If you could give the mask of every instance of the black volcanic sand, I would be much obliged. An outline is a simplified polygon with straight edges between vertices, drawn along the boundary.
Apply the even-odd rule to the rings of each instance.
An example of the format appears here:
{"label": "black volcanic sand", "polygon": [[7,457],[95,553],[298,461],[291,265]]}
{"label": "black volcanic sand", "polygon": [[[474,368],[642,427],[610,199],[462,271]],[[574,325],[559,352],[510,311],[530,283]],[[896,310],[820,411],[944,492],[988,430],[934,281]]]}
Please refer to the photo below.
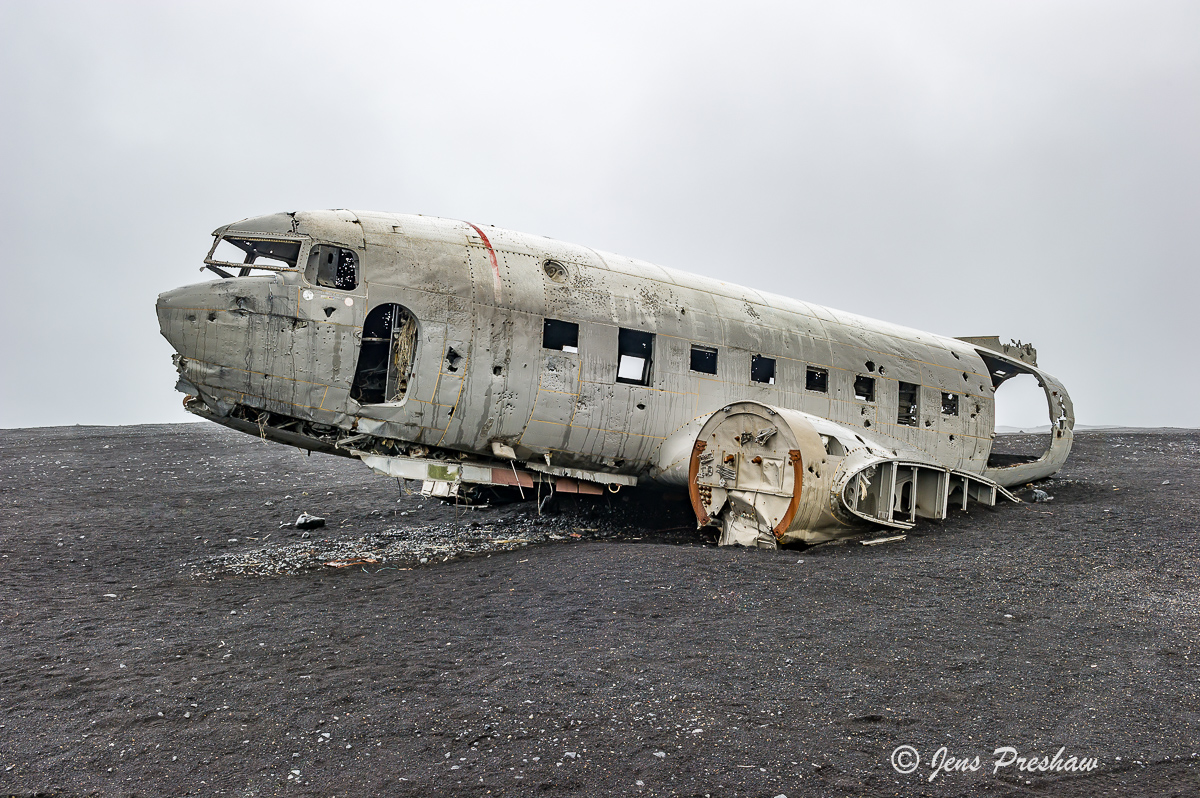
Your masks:
{"label": "black volcanic sand", "polygon": [[[354,461],[302,453],[208,424],[0,431],[0,793],[24,795],[682,795],[686,796],[991,795],[1196,795],[1200,739],[1197,493],[1200,432],[1083,432],[1062,475],[1041,484],[1053,501],[974,509],[940,524],[921,524],[902,542],[774,551],[718,549],[687,525],[687,502],[650,493],[562,503],[539,518],[530,504],[469,512],[409,494]],[[204,571],[222,558],[281,541],[283,549],[305,541],[288,523],[303,509],[330,519],[312,544],[452,525],[482,537],[543,535],[550,542],[415,565],[387,562],[268,576]],[[993,750],[1004,745],[1029,755],[1095,757],[1100,767],[1088,776],[992,770]],[[930,776],[929,759],[941,745],[954,757],[980,758],[980,770]],[[889,762],[900,744],[920,751],[919,770],[900,776]]]}

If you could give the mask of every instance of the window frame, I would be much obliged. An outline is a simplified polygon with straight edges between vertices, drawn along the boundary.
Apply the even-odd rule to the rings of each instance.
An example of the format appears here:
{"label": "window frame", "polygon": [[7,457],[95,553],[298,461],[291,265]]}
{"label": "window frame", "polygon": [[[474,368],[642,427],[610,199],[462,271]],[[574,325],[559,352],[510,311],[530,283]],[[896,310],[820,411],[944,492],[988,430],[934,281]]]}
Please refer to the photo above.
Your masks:
{"label": "window frame", "polygon": [[[579,354],[579,323],[566,321],[547,317],[543,319],[543,327],[542,348],[551,351],[559,351],[570,354]],[[573,331],[573,335],[563,335],[562,346],[552,346],[547,343],[549,336],[556,336]],[[569,337],[573,343],[565,343]],[[556,337],[550,340],[556,343]]]}
{"label": "window frame", "polygon": [[[689,364],[689,370],[695,373],[711,375],[716,375],[718,372],[719,356],[718,348],[706,346],[699,344],[693,343],[690,345]],[[711,370],[703,368],[697,368],[697,355],[704,357],[711,355]]]}
{"label": "window frame", "polygon": [[[921,385],[902,381],[898,381],[897,402],[897,425],[908,426],[916,428],[920,426],[920,407]],[[906,386],[911,389],[912,402],[909,406],[910,413],[905,414],[903,400]]]}
{"label": "window frame", "polygon": [[[868,403],[876,403],[877,394],[876,377],[862,374],[856,374],[853,386],[854,396],[855,400]],[[865,380],[869,387],[867,390],[862,391],[860,396],[860,382]]]}
{"label": "window frame", "polygon": [[[750,379],[751,383],[763,385],[775,385],[777,376],[777,358],[755,354],[751,356]],[[770,372],[766,379],[759,379],[756,375],[759,365],[764,363],[769,364]]]}
{"label": "window frame", "polygon": [[941,391],[941,415],[951,417],[958,417],[960,414],[960,394],[952,392]]}
{"label": "window frame", "polygon": [[[618,335],[615,382],[621,384],[637,385],[649,387],[652,383],[654,354],[655,334],[648,332],[626,328],[618,328]],[[620,376],[623,362],[625,357],[643,360],[640,379]]]}
{"label": "window frame", "polygon": [[[305,282],[312,286],[326,290],[344,291],[349,292],[356,291],[362,283],[361,274],[361,262],[360,253],[353,248],[336,243],[313,241],[306,256],[305,266],[302,272]],[[337,276],[335,272],[335,285],[330,285],[320,282],[320,276],[322,264],[317,263],[314,271],[313,260],[313,255],[323,252],[323,248],[332,248],[342,252],[349,252],[353,259],[354,271],[354,283],[349,287],[340,287],[336,285]]]}

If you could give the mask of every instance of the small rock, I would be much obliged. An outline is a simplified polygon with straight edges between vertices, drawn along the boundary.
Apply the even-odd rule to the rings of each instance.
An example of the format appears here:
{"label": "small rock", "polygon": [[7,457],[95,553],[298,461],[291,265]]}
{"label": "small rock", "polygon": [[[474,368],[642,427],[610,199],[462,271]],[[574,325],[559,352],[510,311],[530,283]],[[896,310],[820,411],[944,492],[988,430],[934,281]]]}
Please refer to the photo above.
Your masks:
{"label": "small rock", "polygon": [[1032,493],[1033,501],[1036,503],[1040,503],[1049,501],[1053,499],[1053,497],[1048,495],[1045,491],[1038,489],[1034,489]]}
{"label": "small rock", "polygon": [[302,512],[293,525],[298,529],[305,530],[319,528],[325,526],[326,520],[322,517],[312,515],[306,512]]}
{"label": "small rock", "polygon": [[662,751],[658,751],[653,753],[654,756],[661,759],[666,757],[666,753]]}

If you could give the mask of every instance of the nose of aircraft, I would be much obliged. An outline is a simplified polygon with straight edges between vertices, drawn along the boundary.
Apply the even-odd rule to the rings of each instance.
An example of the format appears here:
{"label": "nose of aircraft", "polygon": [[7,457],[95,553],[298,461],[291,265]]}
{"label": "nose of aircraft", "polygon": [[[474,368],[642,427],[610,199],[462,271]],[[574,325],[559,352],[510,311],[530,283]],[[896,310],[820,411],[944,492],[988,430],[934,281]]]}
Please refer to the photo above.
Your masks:
{"label": "nose of aircraft", "polygon": [[160,294],[155,305],[161,333],[178,353],[185,357],[200,357],[203,353],[199,351],[207,338],[217,331],[207,329],[218,324],[218,314],[231,310],[236,310],[236,304],[231,307],[226,292],[221,290],[221,280],[180,287]]}

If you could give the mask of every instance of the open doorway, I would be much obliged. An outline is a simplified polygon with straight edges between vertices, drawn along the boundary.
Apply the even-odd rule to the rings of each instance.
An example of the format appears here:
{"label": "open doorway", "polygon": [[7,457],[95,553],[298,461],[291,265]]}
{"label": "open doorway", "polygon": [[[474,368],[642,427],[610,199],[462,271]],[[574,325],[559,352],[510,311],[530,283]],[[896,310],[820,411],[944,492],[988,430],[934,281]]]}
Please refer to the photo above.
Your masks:
{"label": "open doorway", "polygon": [[350,397],[362,404],[373,404],[402,401],[406,397],[414,360],[417,336],[416,318],[405,308],[398,304],[388,303],[376,306],[368,314],[364,323],[362,341],[355,375]]}

